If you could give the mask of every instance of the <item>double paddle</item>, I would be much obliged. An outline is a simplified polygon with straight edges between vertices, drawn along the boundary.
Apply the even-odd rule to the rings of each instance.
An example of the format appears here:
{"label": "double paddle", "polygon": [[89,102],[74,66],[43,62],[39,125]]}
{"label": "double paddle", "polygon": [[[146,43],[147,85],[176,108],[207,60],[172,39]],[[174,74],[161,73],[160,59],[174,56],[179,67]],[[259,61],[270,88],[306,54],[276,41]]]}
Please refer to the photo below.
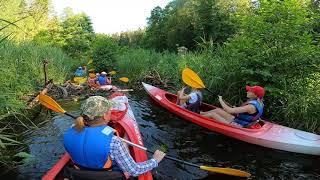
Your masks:
{"label": "double paddle", "polygon": [[[127,77],[122,77],[120,78],[119,79],[119,80],[126,83],[129,82],[129,78]],[[115,75],[116,73],[117,72],[113,70],[107,73],[110,75]],[[90,74],[92,74],[92,77],[95,77],[95,74],[93,73],[89,73],[89,75],[91,78]]]}
{"label": "double paddle", "polygon": [[[126,83],[130,81],[129,80],[127,77],[122,77],[120,78],[119,79],[119,80]],[[113,70],[108,73],[110,75],[115,75],[116,73],[117,72]]]}
{"label": "double paddle", "polygon": [[[243,171],[231,168],[212,167],[204,166],[199,166],[199,165],[188,162],[166,155],[164,158],[168,159],[185,164],[191,166],[196,167],[203,170],[211,172],[225,174],[234,176],[245,177],[250,177],[251,175],[250,173]],[[77,118],[76,117],[68,113],[54,100],[50,97],[46,95],[40,94],[39,96],[39,100],[41,104],[50,109],[56,112],[60,113],[64,113],[64,114],[73,118]],[[144,147],[126,140],[125,141],[125,142],[131,145],[147,151],[153,153],[153,152]]]}

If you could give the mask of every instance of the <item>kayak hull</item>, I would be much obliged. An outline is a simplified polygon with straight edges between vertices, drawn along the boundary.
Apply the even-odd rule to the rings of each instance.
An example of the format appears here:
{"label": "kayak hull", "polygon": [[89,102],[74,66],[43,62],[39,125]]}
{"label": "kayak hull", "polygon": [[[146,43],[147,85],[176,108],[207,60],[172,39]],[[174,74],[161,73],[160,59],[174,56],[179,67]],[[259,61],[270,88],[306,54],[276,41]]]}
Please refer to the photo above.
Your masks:
{"label": "kayak hull", "polygon": [[[152,99],[171,112],[189,121],[206,128],[209,130],[220,133],[233,138],[250,143],[263,146],[265,147],[293,152],[314,155],[320,155],[320,136],[316,134],[311,133],[295,129],[283,126],[266,121],[260,129],[251,129],[238,127],[220,122],[216,120],[208,118],[180,107],[181,106],[176,105],[176,95],[170,93],[145,83],[142,83],[145,89]],[[201,108],[204,111],[211,110],[217,108],[217,107],[204,103],[202,103]]]}
{"label": "kayak hull", "polygon": [[[121,119],[114,122],[115,128],[117,131],[119,127],[120,128],[124,131],[124,138],[125,138],[134,143],[139,145],[144,146],[140,132],[135,118],[131,108],[129,104],[127,104],[128,109],[127,110],[125,114]],[[54,180],[63,169],[71,160],[71,159],[68,153],[65,153],[59,160],[42,178],[42,180]],[[129,146],[131,147],[128,147],[131,155],[136,162],[143,162],[148,160],[148,157],[146,151],[139,149],[140,148]],[[150,171],[148,172],[143,174],[138,177],[139,180],[153,180],[152,175]]]}

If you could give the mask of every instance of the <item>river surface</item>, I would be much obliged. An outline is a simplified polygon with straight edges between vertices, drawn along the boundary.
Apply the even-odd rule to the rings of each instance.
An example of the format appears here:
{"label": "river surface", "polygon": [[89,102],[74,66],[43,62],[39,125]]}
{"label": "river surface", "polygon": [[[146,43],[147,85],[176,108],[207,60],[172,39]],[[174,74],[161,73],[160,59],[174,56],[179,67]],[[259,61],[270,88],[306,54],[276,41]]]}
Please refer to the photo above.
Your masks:
{"label": "river surface", "polygon": [[[287,152],[278,150],[274,150],[242,142],[208,130],[184,120],[170,113],[153,102],[144,91],[136,91],[130,93],[128,96],[130,104],[139,126],[145,146],[150,149],[154,149],[165,144],[167,147],[167,154],[186,161],[202,165],[224,167],[229,167],[250,172],[252,175],[252,179],[320,179],[320,157]],[[18,179],[40,179],[55,163],[60,158],[64,152],[63,143],[63,134],[68,127],[73,123],[74,120],[62,114],[52,113],[52,119],[42,119],[46,122],[40,128],[29,133],[25,138],[29,152],[34,156],[29,162],[19,166],[16,174],[9,176]],[[157,169],[153,170],[154,179],[238,179],[234,177],[209,173],[196,168],[184,165],[168,160],[163,160]],[[80,102],[60,102],[62,107],[72,114],[79,115]]]}

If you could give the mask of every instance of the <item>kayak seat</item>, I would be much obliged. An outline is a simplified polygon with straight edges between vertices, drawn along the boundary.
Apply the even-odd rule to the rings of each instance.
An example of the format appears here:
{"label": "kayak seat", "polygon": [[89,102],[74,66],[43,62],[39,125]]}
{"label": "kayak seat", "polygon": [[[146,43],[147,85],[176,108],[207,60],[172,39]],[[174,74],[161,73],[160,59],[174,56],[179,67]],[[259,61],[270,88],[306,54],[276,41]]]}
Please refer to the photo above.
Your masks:
{"label": "kayak seat", "polygon": [[254,122],[247,124],[249,125],[243,126],[244,128],[253,129],[260,129],[264,124],[263,120],[259,119],[255,120],[257,121],[252,121]]}
{"label": "kayak seat", "polygon": [[71,162],[68,165],[64,167],[63,174],[64,179],[77,180],[91,180],[102,179],[121,180],[125,179],[125,177],[122,172],[116,171],[99,171],[85,170],[75,169]]}

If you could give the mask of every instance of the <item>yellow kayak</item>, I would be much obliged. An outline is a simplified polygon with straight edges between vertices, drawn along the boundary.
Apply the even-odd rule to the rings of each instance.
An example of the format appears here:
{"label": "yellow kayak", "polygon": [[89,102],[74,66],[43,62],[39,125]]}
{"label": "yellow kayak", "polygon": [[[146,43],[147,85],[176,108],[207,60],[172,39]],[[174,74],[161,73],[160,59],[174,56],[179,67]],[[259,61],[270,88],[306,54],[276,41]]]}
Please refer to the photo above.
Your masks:
{"label": "yellow kayak", "polygon": [[83,84],[86,83],[87,79],[88,78],[82,77],[74,77],[74,79],[73,79],[75,83],[79,84]]}

